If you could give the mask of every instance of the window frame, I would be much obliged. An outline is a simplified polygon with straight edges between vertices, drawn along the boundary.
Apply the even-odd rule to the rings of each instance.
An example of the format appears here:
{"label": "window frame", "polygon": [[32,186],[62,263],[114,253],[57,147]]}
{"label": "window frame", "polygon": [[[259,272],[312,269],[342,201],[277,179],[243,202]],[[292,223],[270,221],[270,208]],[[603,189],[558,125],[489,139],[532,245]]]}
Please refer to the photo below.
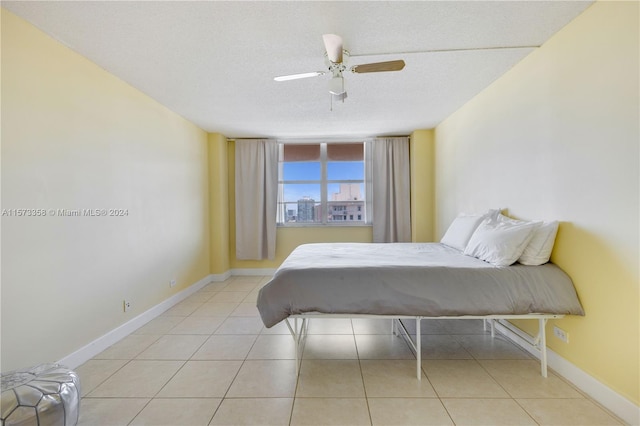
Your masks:
{"label": "window frame", "polygon": [[[284,184],[318,184],[320,188],[320,212],[321,220],[313,222],[286,222],[287,205],[296,202],[281,200],[279,195],[277,202],[277,227],[301,227],[354,227],[371,226],[366,213],[368,202],[367,197],[370,193],[368,186],[366,153],[363,157],[363,179],[328,179],[328,162],[341,162],[328,160],[327,149],[328,144],[362,144],[363,153],[366,149],[365,141],[334,142],[330,141],[306,142],[278,142],[278,194],[283,193]],[[300,145],[307,144],[320,146],[320,159],[316,161],[320,163],[320,180],[284,180],[284,173],[283,168],[285,163],[284,159],[284,146],[288,144]],[[356,214],[362,216],[362,220],[328,220],[329,208],[331,204],[345,203],[341,201],[329,201],[328,187],[332,184],[362,184],[361,199],[357,200],[362,205]],[[317,163],[314,160],[308,163]]]}

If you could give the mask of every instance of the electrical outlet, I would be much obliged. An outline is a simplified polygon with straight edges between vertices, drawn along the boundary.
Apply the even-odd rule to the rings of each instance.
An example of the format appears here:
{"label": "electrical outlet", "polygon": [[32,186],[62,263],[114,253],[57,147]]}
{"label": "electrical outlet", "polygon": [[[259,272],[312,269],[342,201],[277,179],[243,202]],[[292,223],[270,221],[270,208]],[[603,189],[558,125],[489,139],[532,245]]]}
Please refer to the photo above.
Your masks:
{"label": "electrical outlet", "polygon": [[174,287],[176,284],[176,279],[171,279],[169,283],[170,285],[170,287]]}
{"label": "electrical outlet", "polygon": [[569,343],[569,337],[567,332],[561,329],[556,326],[555,325],[553,331],[555,336],[559,339],[565,342],[565,343]]}
{"label": "electrical outlet", "polygon": [[124,312],[128,312],[130,310],[131,306],[131,302],[125,299],[124,301],[123,299],[123,306]]}

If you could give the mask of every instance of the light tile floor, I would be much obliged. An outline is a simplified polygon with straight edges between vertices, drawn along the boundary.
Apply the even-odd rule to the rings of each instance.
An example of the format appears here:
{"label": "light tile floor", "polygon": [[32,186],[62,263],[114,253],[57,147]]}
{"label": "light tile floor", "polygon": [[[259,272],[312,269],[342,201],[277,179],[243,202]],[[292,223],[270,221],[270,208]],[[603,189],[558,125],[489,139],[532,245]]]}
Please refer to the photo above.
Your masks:
{"label": "light tile floor", "polygon": [[224,282],[210,284],[79,367],[82,393],[80,425],[163,425],[180,426],[213,425],[591,425],[615,425],[621,422],[552,371],[547,379],[540,377],[538,361],[500,335],[492,339],[479,320],[425,320],[422,324],[423,381],[416,381],[415,358],[402,338],[392,335],[390,321],[374,319],[315,319],[310,322],[300,374],[296,377],[293,340],[283,323],[269,329],[263,327],[255,306],[258,290],[270,277],[232,277]]}

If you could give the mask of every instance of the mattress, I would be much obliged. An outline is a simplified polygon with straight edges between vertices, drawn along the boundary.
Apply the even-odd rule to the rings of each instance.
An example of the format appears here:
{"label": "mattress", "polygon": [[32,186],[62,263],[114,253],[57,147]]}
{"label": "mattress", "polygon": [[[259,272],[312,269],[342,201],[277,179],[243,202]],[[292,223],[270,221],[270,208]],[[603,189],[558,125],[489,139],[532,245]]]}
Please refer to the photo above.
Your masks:
{"label": "mattress", "polygon": [[423,316],[427,317],[542,314],[585,315],[571,280],[559,267],[551,263],[539,266],[516,265],[505,267],[498,267],[463,254],[459,251],[439,243],[324,243],[301,245],[295,249],[277,270],[273,277],[259,292],[257,306],[265,327],[271,327],[291,315],[309,313],[351,314],[356,315]]}

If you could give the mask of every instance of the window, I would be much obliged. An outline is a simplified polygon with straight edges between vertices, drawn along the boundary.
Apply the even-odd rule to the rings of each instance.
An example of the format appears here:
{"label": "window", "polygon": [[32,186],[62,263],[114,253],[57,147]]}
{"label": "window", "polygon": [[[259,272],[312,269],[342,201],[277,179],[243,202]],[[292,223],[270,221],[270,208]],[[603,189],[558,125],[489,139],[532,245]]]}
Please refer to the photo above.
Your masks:
{"label": "window", "polygon": [[279,152],[278,223],[282,225],[307,224],[363,224],[366,216],[365,199],[365,168],[363,143],[315,143],[313,144],[280,144]]}

